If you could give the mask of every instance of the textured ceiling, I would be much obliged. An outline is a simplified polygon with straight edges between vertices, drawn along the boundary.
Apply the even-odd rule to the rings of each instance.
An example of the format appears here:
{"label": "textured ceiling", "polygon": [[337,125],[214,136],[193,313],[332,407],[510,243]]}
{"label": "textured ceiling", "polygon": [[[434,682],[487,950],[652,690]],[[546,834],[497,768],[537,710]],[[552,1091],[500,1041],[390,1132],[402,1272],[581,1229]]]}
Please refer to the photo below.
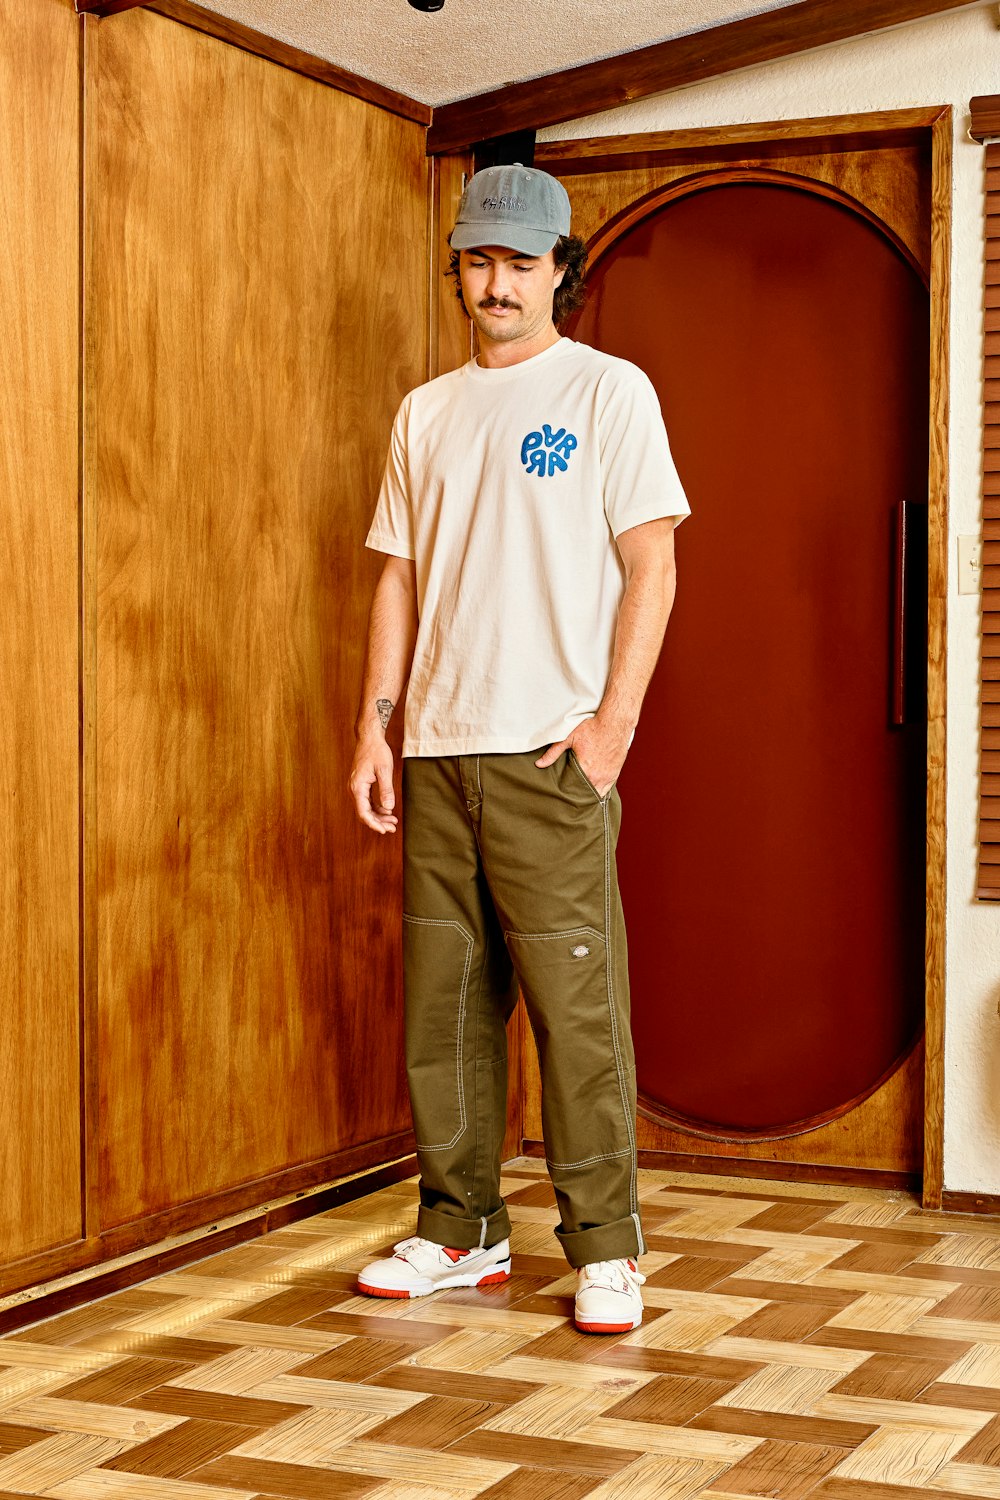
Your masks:
{"label": "textured ceiling", "polygon": [[210,9],[426,103],[435,105],[696,31],[742,17],[780,8],[793,0],[577,0],[523,0],[485,6],[481,0],[445,0],[444,10],[431,14],[418,13],[404,0],[202,0]]}

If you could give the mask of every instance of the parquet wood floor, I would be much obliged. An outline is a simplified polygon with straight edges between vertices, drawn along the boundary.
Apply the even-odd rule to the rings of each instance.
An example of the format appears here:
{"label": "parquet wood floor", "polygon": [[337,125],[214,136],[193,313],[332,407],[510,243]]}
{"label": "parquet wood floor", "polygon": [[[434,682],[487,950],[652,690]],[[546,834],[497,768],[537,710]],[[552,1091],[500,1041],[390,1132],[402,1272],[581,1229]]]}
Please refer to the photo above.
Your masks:
{"label": "parquet wood floor", "polygon": [[437,1500],[887,1500],[1000,1500],[1000,1222],[925,1213],[909,1194],[646,1172],[639,1177],[649,1246],[643,1326],[622,1337],[581,1336],[571,1323],[573,1282],[551,1232],[557,1216],[543,1164],[521,1159],[505,1168],[504,1189],[513,1219],[514,1275],[500,1288],[446,1291],[414,1302],[357,1297],[356,1270],[413,1229],[416,1183],[411,1180],[0,1339],[0,1500],[29,1496],[74,1500]]}

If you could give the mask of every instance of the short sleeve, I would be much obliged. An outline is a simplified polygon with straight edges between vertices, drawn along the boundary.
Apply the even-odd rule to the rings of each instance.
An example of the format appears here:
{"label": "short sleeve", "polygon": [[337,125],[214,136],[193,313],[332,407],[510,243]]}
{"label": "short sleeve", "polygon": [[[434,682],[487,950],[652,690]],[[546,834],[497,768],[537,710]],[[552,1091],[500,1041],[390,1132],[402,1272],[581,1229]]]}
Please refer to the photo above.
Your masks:
{"label": "short sleeve", "polygon": [[409,402],[407,397],[399,409],[393,424],[385,468],[373,518],[364,544],[371,549],[411,560],[415,558],[412,512],[410,496],[406,444],[407,415]]}
{"label": "short sleeve", "polygon": [[651,520],[672,517],[677,525],[691,510],[674,463],[655,388],[644,372],[633,366],[623,375],[617,375],[600,415],[600,451],[606,515],[614,537],[632,527]]}

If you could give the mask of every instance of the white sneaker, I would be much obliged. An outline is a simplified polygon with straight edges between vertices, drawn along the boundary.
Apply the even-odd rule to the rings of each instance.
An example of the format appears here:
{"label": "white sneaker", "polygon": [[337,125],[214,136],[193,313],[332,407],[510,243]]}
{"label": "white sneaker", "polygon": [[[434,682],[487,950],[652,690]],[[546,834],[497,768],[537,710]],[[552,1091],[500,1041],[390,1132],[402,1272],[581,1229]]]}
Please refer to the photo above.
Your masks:
{"label": "white sneaker", "polygon": [[575,1325],[581,1331],[595,1333],[615,1333],[626,1332],[639,1327],[642,1321],[643,1305],[640,1289],[646,1278],[638,1271],[636,1259],[628,1258],[588,1264],[578,1270],[578,1284],[575,1300]]}
{"label": "white sneaker", "polygon": [[366,1295],[394,1298],[411,1298],[423,1296],[446,1287],[471,1287],[498,1284],[508,1279],[511,1267],[509,1242],[506,1238],[491,1248],[470,1250],[452,1249],[418,1236],[413,1236],[395,1244],[393,1256],[370,1263],[358,1275],[358,1290]]}

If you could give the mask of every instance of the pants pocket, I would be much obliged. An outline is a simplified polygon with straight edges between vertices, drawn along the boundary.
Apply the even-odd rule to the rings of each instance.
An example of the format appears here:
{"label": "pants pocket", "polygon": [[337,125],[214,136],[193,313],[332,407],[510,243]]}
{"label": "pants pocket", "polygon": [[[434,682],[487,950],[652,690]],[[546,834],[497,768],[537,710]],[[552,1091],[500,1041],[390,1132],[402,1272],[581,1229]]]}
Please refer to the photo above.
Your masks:
{"label": "pants pocket", "polygon": [[408,1082],[417,1146],[422,1150],[446,1150],[456,1145],[468,1124],[464,1080],[466,1019],[469,977],[473,961],[474,939],[458,921],[413,916],[403,913],[403,933],[405,1042]]}
{"label": "pants pocket", "polygon": [[566,752],[569,760],[586,786],[597,800],[602,803],[606,802],[612,794],[615,788],[614,782],[607,793],[602,797],[584,771],[576,754],[571,745]]}

